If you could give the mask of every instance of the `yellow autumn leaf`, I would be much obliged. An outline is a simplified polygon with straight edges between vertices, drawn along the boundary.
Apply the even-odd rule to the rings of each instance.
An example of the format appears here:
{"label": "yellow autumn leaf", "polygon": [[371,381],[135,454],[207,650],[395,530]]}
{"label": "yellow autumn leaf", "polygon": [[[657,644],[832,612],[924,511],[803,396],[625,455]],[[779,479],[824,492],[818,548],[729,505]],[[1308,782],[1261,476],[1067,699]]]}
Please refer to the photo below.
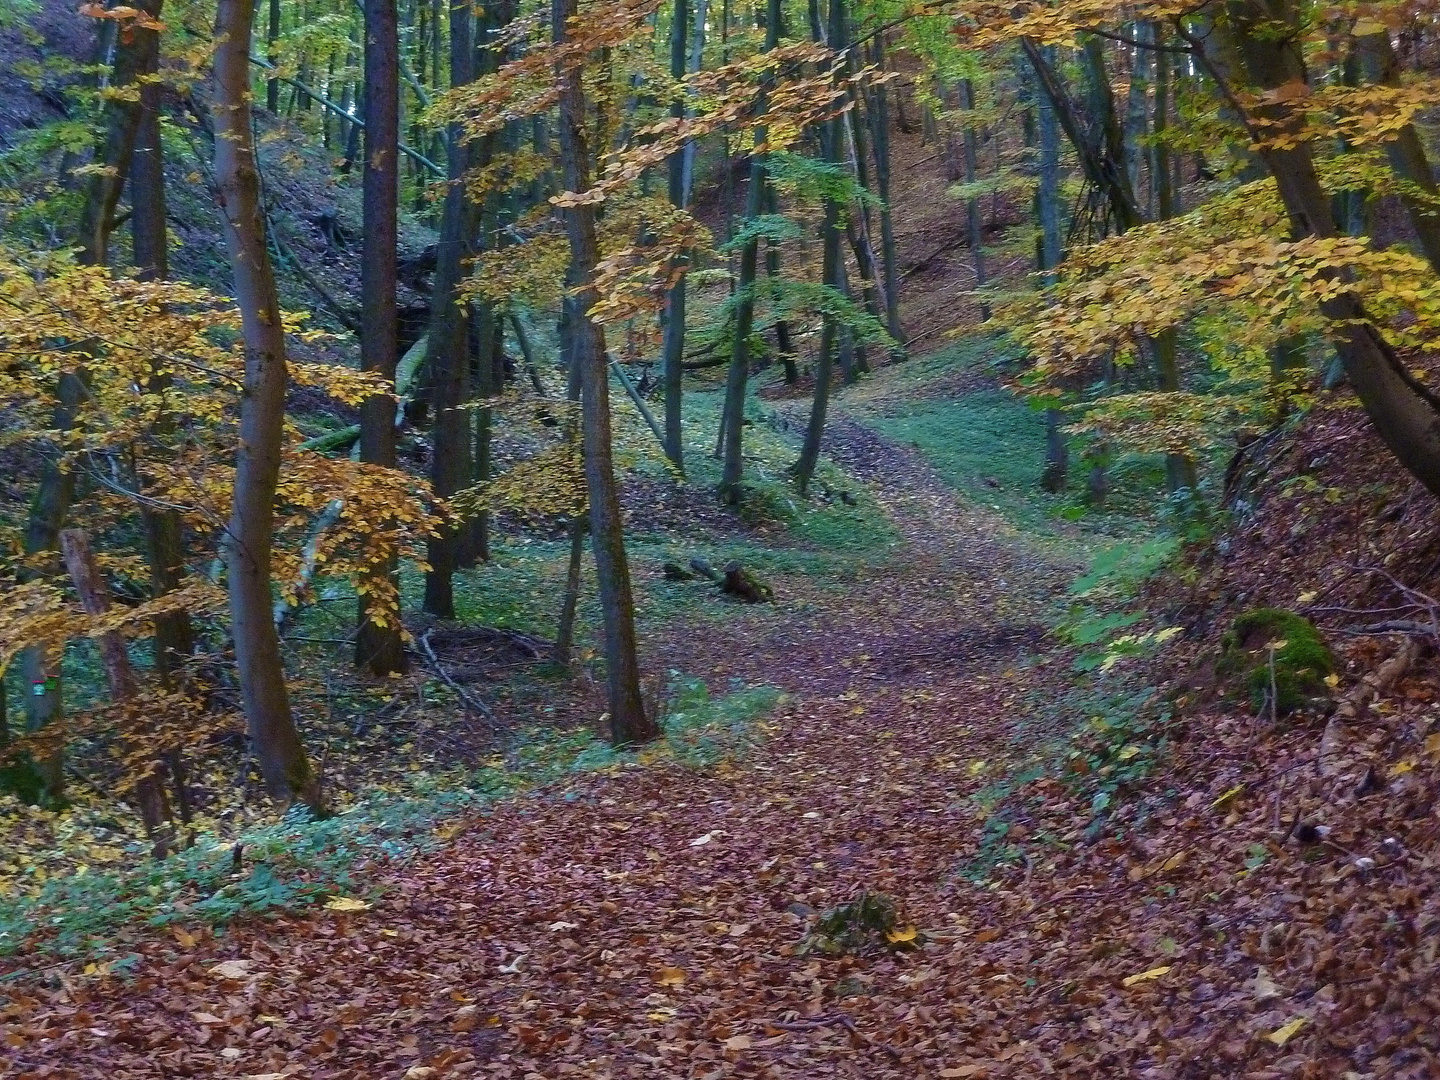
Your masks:
{"label": "yellow autumn leaf", "polygon": [[681,967],[660,967],[653,976],[655,982],[662,986],[669,987],[680,987],[686,980],[686,973]]}
{"label": "yellow autumn leaf", "polygon": [[1390,773],[1393,776],[1398,776],[1413,771],[1416,762],[1412,759],[1407,759],[1397,763],[1391,768]]}
{"label": "yellow autumn leaf", "polygon": [[1323,681],[1327,687],[1333,689],[1337,687],[1340,681],[1340,677],[1336,674],[1333,673],[1324,677]]}
{"label": "yellow autumn leaf", "polygon": [[912,942],[917,938],[918,932],[913,925],[898,929],[887,931],[885,935],[887,941],[893,944]]}
{"label": "yellow autumn leaf", "polygon": [[1182,850],[1169,857],[1160,867],[1160,872],[1168,872],[1179,868],[1185,863],[1188,855],[1187,851]]}
{"label": "yellow autumn leaf", "polygon": [[1128,988],[1141,982],[1153,980],[1160,978],[1171,970],[1171,965],[1163,965],[1127,977],[1122,980],[1122,985]]}
{"label": "yellow autumn leaf", "polygon": [[1211,809],[1218,809],[1223,807],[1237,797],[1245,788],[1245,784],[1238,784],[1225,792],[1215,800],[1211,805]]}
{"label": "yellow autumn leaf", "polygon": [[1122,762],[1129,761],[1143,752],[1141,747],[1131,744],[1122,748],[1117,755],[1117,759]]}
{"label": "yellow autumn leaf", "polygon": [[1274,1031],[1263,1037],[1278,1047],[1282,1047],[1298,1032],[1308,1023],[1308,1019],[1304,1016],[1293,1019]]}
{"label": "yellow autumn leaf", "polygon": [[1303,604],[1309,603],[1316,599],[1318,593],[1313,590],[1300,593],[1297,598],[1297,602]]}
{"label": "yellow autumn leaf", "polygon": [[324,906],[328,910],[342,912],[357,912],[369,910],[372,905],[365,901],[349,897],[337,896],[328,901]]}

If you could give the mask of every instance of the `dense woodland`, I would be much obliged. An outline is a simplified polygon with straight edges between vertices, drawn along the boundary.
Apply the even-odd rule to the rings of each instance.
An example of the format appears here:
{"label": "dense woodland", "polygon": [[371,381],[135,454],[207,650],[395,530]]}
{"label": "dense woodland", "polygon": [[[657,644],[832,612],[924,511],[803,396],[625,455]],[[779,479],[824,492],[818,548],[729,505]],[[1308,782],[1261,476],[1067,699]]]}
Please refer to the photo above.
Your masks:
{"label": "dense woodland", "polygon": [[1425,1077],[1439,1075],[1440,511],[1440,187],[1440,11],[1431,1],[1151,0],[1136,3],[847,0],[265,0],[0,0],[0,994],[1,1076],[848,1076]]}

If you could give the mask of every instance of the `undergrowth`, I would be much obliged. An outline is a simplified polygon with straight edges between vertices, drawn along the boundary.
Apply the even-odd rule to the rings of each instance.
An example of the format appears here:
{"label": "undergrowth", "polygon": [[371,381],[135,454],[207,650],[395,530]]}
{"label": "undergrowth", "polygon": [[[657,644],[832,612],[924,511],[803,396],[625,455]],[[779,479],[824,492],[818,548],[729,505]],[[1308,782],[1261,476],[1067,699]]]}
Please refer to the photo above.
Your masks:
{"label": "undergrowth", "polygon": [[472,770],[411,774],[401,790],[368,792],[338,815],[318,822],[296,812],[276,823],[248,828],[234,836],[207,835],[163,862],[142,862],[107,870],[82,866],[78,872],[25,886],[23,867],[15,892],[0,899],[0,956],[26,955],[30,964],[5,978],[12,979],[50,963],[82,957],[122,972],[128,962],[121,944],[127,926],[222,925],[240,916],[300,908],[336,895],[352,895],[372,889],[374,871],[437,847],[470,829],[473,816],[502,799],[553,787],[574,775],[664,762],[692,769],[710,769],[747,752],[765,734],[759,719],[779,703],[782,695],[772,687],[732,687],[729,693],[713,697],[701,680],[675,677],[664,720],[662,740],[636,750],[616,750],[587,731],[529,730],[516,734],[509,749]]}

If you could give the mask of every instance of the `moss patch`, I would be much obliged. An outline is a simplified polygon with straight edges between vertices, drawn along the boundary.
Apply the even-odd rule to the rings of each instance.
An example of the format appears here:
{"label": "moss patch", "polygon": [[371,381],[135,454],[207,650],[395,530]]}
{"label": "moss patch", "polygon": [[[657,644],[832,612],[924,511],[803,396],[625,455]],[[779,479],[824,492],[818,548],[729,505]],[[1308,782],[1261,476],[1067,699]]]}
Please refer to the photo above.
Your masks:
{"label": "moss patch", "polygon": [[1271,653],[1274,649],[1274,685],[1276,713],[1291,713],[1309,698],[1325,694],[1325,677],[1334,671],[1334,658],[1317,629],[1310,621],[1290,611],[1261,607],[1238,616],[1223,641],[1219,672],[1225,678],[1243,682],[1251,705],[1258,710],[1268,704],[1271,692]]}

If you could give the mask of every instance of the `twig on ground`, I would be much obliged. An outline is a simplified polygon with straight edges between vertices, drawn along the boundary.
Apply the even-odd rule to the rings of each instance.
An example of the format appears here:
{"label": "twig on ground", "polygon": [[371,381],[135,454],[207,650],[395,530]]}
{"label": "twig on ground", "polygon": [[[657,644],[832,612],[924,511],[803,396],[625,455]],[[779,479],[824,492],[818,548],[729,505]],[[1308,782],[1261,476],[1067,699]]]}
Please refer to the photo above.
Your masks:
{"label": "twig on ground", "polygon": [[492,711],[487,704],[477,697],[473,695],[453,679],[444,669],[430,644],[431,629],[424,632],[419,639],[423,651],[431,668],[457,695],[464,704],[482,715],[492,729],[498,729],[498,724]]}

